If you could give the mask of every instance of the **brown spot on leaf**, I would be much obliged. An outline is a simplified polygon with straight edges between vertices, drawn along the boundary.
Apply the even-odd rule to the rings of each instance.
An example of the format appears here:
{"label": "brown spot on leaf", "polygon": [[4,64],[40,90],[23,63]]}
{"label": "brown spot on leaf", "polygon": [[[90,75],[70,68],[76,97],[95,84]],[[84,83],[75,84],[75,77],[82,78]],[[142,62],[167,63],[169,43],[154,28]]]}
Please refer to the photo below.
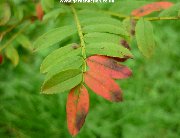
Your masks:
{"label": "brown spot on leaf", "polygon": [[85,121],[85,119],[87,114],[86,114],[85,110],[82,110],[82,112],[77,113],[76,118],[75,125],[77,130],[79,131],[83,125]]}
{"label": "brown spot on leaf", "polygon": [[120,41],[121,45],[130,50],[131,49],[127,41],[126,40],[122,40]]}
{"label": "brown spot on leaf", "polygon": [[119,102],[123,100],[122,95],[120,91],[116,91],[111,93],[111,97],[113,102]]}
{"label": "brown spot on leaf", "polygon": [[124,62],[129,58],[124,58],[112,57],[113,59],[119,62]]}
{"label": "brown spot on leaf", "polygon": [[72,48],[75,49],[79,48],[81,46],[77,45],[73,45]]}
{"label": "brown spot on leaf", "polygon": [[135,30],[133,28],[130,33],[131,33],[132,36],[135,36]]}

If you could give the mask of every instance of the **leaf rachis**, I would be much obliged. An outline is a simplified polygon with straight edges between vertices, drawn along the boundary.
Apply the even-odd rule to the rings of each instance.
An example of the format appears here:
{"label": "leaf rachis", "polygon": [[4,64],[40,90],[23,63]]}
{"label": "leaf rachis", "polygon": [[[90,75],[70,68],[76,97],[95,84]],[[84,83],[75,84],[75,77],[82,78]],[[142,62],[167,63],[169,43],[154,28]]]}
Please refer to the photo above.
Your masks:
{"label": "leaf rachis", "polygon": [[[78,34],[80,39],[81,47],[82,56],[84,60],[82,68],[82,72],[86,72],[86,63],[85,58],[86,60],[86,53],[85,44],[82,28],[80,22],[78,18],[78,17],[77,13],[75,9],[71,4],[70,8],[71,7],[73,15],[74,15],[74,19],[76,23]],[[82,82],[84,82],[84,76],[81,77],[83,77]]]}

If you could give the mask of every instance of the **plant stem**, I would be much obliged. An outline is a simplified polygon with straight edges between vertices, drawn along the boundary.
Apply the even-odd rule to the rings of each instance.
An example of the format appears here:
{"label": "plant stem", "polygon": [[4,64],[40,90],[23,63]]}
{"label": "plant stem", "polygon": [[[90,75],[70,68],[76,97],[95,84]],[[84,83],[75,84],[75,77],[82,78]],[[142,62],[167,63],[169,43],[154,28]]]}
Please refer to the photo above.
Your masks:
{"label": "plant stem", "polygon": [[8,33],[13,30],[16,26],[17,25],[14,25],[10,27],[5,31],[0,34],[0,42],[2,38]]}
{"label": "plant stem", "polygon": [[12,36],[1,48],[0,46],[0,52],[11,44],[12,41],[20,34],[27,28],[27,25],[28,27],[30,23],[27,23],[25,26]]}
{"label": "plant stem", "polygon": [[[86,60],[85,62],[86,56],[85,44],[82,28],[80,22],[78,18],[77,12],[76,11],[74,7],[72,6],[74,5],[70,5],[70,6],[72,10],[73,16],[74,14],[74,19],[76,23],[77,28],[80,40],[81,49],[82,53],[82,58],[83,56],[84,61],[82,69],[83,74],[85,71],[86,73]],[[84,82],[84,77],[83,80]]]}
{"label": "plant stem", "polygon": [[[143,17],[138,17],[128,16],[121,14],[109,11],[99,11],[105,13],[105,14],[109,14],[109,15],[117,17],[121,19],[131,18],[132,19],[138,20]],[[180,16],[176,16],[172,17],[144,17],[145,20],[153,21],[162,20],[179,20],[180,18]]]}

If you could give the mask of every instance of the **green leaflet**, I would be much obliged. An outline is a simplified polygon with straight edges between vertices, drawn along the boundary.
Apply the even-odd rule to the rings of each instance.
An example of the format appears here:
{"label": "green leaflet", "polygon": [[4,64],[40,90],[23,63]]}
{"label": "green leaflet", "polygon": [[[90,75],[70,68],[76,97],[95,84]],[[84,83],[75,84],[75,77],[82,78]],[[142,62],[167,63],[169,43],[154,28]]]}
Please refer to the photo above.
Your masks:
{"label": "green leaflet", "polygon": [[86,4],[88,3],[84,3],[78,4],[80,3],[75,3],[73,4],[76,10],[77,9],[84,9],[88,10],[88,9],[92,11],[92,10],[96,10],[100,7],[99,6],[93,3],[90,3]]}
{"label": "green leaflet", "polygon": [[124,36],[129,36],[128,32],[123,28],[120,26],[111,25],[107,24],[97,24],[95,25],[89,25],[84,27],[83,30],[84,33],[99,32],[104,32],[116,34]]}
{"label": "green leaflet", "polygon": [[82,66],[83,62],[83,61],[82,57],[78,56],[71,56],[67,57],[61,60],[59,60],[59,62],[53,65],[53,66],[49,71],[46,76],[46,80],[50,78],[52,76],[60,72],[70,69],[78,69]]}
{"label": "green leaflet", "polygon": [[118,44],[120,45],[112,43],[106,43],[100,42],[102,43],[93,43],[86,45],[86,50],[88,54],[92,55],[96,54],[100,55],[104,55],[109,56],[122,58],[127,56],[129,57],[133,57],[133,56],[130,51],[126,48],[125,49],[122,45]]}
{"label": "green leaflet", "polygon": [[84,35],[84,39],[86,43],[96,43],[105,42],[109,42],[117,44],[120,44],[120,42],[123,38],[117,35],[113,34],[105,33],[101,33],[96,32],[92,33],[89,33]]}
{"label": "green leaflet", "polygon": [[153,31],[153,27],[151,23],[152,22],[147,21],[142,18],[143,19],[141,19],[138,21],[135,29],[136,33],[136,38],[139,50],[141,51],[144,56],[149,57],[152,55],[154,47],[155,47],[155,43]]}
{"label": "green leaflet", "polygon": [[178,3],[169,8],[161,12],[159,15],[161,17],[166,16],[164,17],[171,16],[178,16],[178,13],[180,9],[180,3]]}
{"label": "green leaflet", "polygon": [[61,27],[51,30],[48,32],[39,37],[34,43],[34,46],[35,50],[39,50],[45,48],[46,48],[59,42],[76,33],[76,28],[73,26],[64,26],[62,27]]}
{"label": "green leaflet", "polygon": [[45,58],[42,63],[40,68],[40,72],[43,73],[44,73],[50,70],[52,66],[56,65],[59,61],[65,60],[66,58],[67,57],[80,54],[81,50],[79,46],[78,45],[74,43],[75,44],[70,44],[66,46],[60,48],[54,51]]}
{"label": "green leaflet", "polygon": [[29,39],[29,38],[22,34],[18,35],[19,36],[15,39],[21,44],[21,46],[28,50],[32,50],[32,44]]}
{"label": "green leaflet", "polygon": [[45,82],[42,87],[42,93],[47,94],[52,94],[66,91],[71,89],[79,84],[82,80],[82,74],[81,70],[75,69],[71,69],[69,70],[63,71],[53,76],[49,79],[46,81]]}
{"label": "green leaflet", "polygon": [[116,1],[116,4],[112,4],[111,8],[109,10],[117,13],[121,13],[123,15],[130,15],[132,11],[144,5],[149,4],[149,2],[147,1],[141,0],[143,1],[138,1],[132,0],[134,1],[130,0],[119,0],[121,1]]}
{"label": "green leaflet", "polygon": [[103,12],[97,12],[96,10],[92,10],[86,9],[87,10],[82,9],[84,10],[79,10],[78,13],[80,21],[83,19],[87,18],[87,16],[88,14],[88,18],[97,17],[112,17],[110,15],[102,13]]}
{"label": "green leaflet", "polygon": [[65,12],[66,11],[62,8],[57,8],[59,9],[55,9],[49,12],[43,16],[43,20],[56,19],[60,14]]}
{"label": "green leaflet", "polygon": [[104,23],[117,26],[121,26],[123,24],[118,20],[113,18],[107,17],[95,17],[91,18],[85,18],[85,19],[81,21],[81,23],[84,27],[84,25],[89,25],[100,24]]}
{"label": "green leaflet", "polygon": [[19,62],[19,55],[17,51],[13,46],[9,45],[5,50],[5,53],[6,57],[10,59],[14,66],[17,66]]}
{"label": "green leaflet", "polygon": [[54,0],[41,0],[41,2],[42,6],[45,11],[46,12],[47,12],[54,7]]}
{"label": "green leaflet", "polygon": [[7,23],[9,20],[11,16],[11,10],[9,5],[7,4],[9,3],[4,3],[0,5],[0,26],[1,26]]}
{"label": "green leaflet", "polygon": [[20,6],[17,6],[14,10],[13,8],[13,13],[16,18],[20,21],[23,19],[24,15],[24,9],[23,8],[25,7],[18,5]]}

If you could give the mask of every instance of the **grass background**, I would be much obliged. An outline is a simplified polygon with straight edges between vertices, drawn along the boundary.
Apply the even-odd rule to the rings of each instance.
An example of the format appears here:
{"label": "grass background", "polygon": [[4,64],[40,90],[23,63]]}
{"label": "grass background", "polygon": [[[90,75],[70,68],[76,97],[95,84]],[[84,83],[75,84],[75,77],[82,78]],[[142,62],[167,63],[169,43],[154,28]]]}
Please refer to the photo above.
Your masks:
{"label": "grass background", "polygon": [[[160,138],[180,138],[180,59],[180,36],[179,30],[180,26],[180,21],[176,20],[177,21],[161,21],[153,22],[154,30],[156,37],[157,46],[154,54],[151,59],[145,59],[138,51],[136,43],[132,43],[132,52],[135,56],[135,58],[124,63],[133,70],[133,75],[130,79],[118,81],[124,93],[124,101],[121,103],[111,103],[98,96],[90,91],[90,110],[84,126],[77,137],[78,138]],[[6,62],[0,66],[0,137],[5,138],[71,138],[67,130],[66,119],[66,113],[65,109],[67,93],[48,96],[39,94],[40,88],[43,81],[43,77],[39,72],[39,67],[42,60],[42,56],[36,53],[21,56],[20,64],[15,69],[10,63]]]}

